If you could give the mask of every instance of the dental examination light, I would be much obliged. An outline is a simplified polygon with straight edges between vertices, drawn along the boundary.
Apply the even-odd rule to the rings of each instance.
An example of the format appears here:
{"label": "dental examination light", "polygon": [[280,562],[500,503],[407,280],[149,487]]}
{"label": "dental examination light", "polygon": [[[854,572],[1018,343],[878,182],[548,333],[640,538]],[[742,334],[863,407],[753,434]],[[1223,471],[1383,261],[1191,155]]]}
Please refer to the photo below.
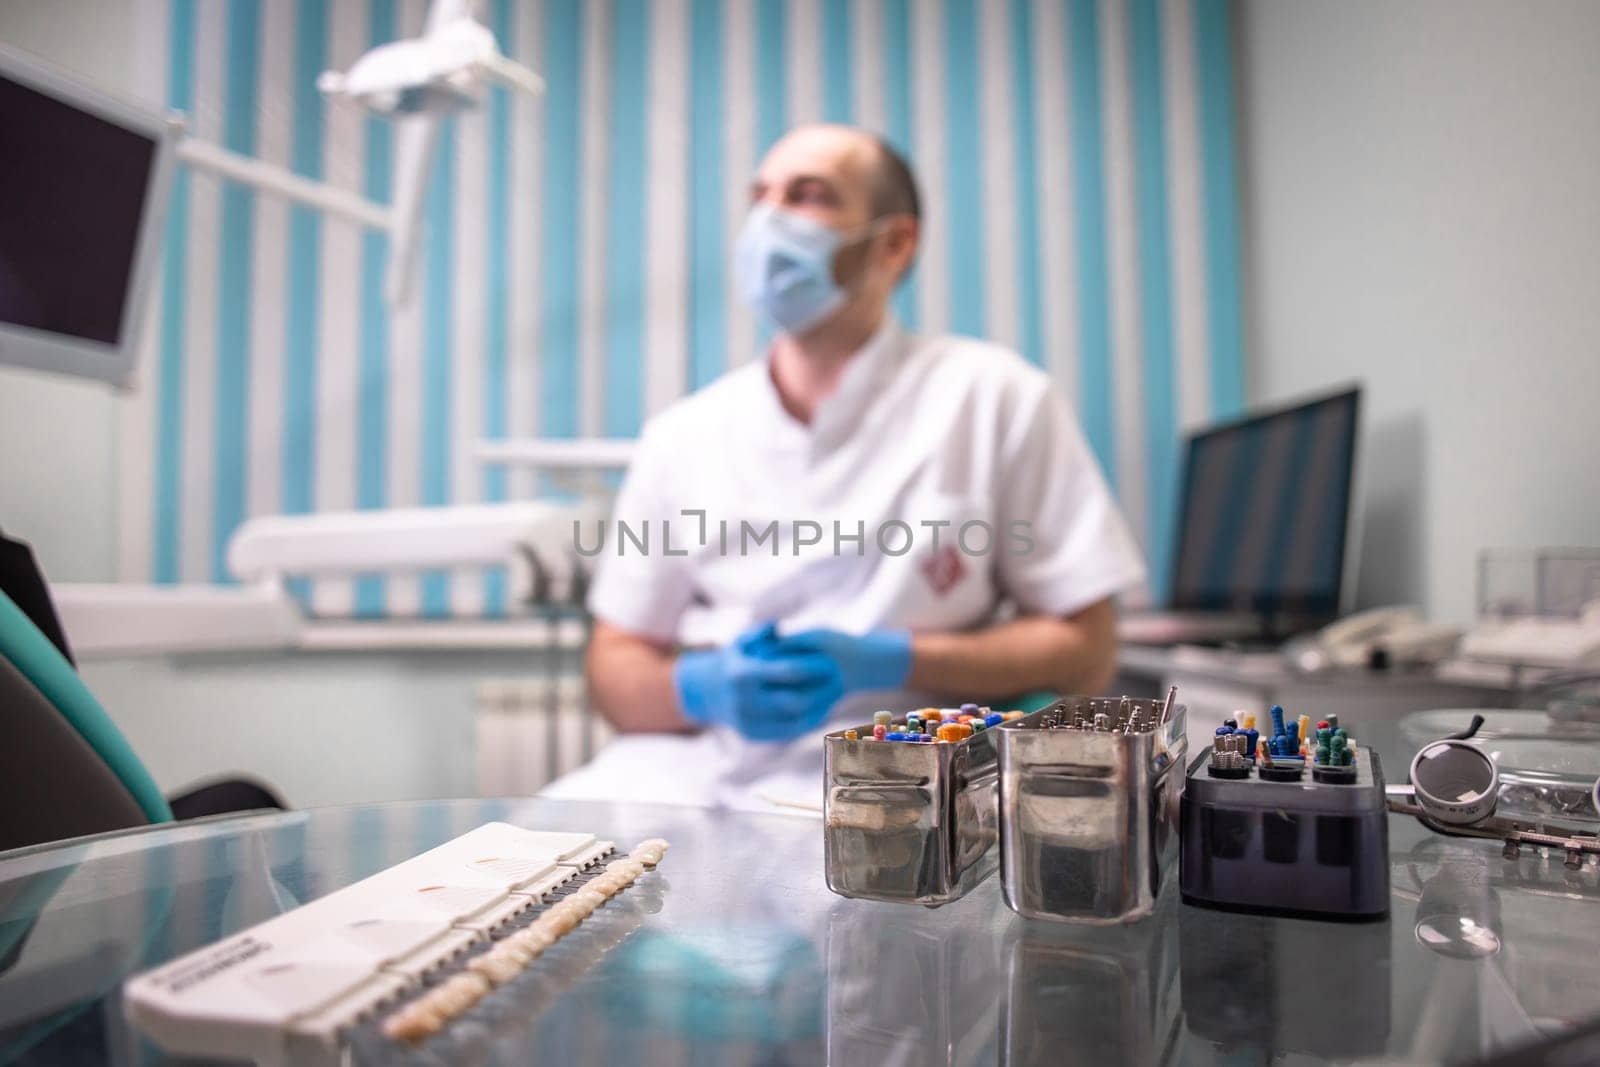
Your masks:
{"label": "dental examination light", "polygon": [[344,75],[331,70],[318,77],[317,88],[331,97],[352,101],[380,116],[392,119],[399,130],[394,204],[390,210],[391,252],[386,279],[386,294],[392,304],[402,304],[408,297],[418,249],[423,201],[440,123],[452,114],[478,105],[491,83],[530,95],[542,95],[545,84],[537,74],[500,53],[492,32],[473,18],[473,0],[432,0],[422,37],[383,44],[364,54]]}
{"label": "dental examination light", "polygon": [[541,95],[545,86],[538,74],[500,53],[492,32],[474,19],[474,0],[432,0],[422,36],[383,44],[360,56],[347,72],[326,71],[317,79],[317,88],[331,99],[349,101],[394,122],[398,130],[393,205],[387,205],[190,136],[181,137],[175,155],[187,164],[391,236],[385,283],[386,298],[392,306],[408,302],[420,241],[422,207],[440,123],[455,113],[477,106],[492,84],[530,95]]}

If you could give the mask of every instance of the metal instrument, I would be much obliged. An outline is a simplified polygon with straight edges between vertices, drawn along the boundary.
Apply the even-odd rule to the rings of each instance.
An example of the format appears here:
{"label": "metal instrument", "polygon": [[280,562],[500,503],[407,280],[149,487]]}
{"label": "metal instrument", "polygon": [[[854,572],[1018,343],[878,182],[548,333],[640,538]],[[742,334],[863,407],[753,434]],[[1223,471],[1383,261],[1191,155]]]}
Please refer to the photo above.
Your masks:
{"label": "metal instrument", "polygon": [[[1499,771],[1492,758],[1468,743],[1485,722],[1482,715],[1474,715],[1468,728],[1424,747],[1411,762],[1411,783],[1386,788],[1387,810],[1414,817],[1429,830],[1449,836],[1473,837],[1503,841],[1505,859],[1519,859],[1523,846],[1563,851],[1567,868],[1581,871],[1587,855],[1600,855],[1600,835],[1557,825],[1539,825],[1494,815],[1499,799]],[[1600,779],[1593,786],[1593,803],[1600,812]],[[1430,763],[1443,765],[1441,770],[1430,769]],[[1429,756],[1442,750],[1445,756]]]}
{"label": "metal instrument", "polygon": [[979,732],[962,741],[947,743],[904,743],[871,740],[868,725],[865,739],[849,740],[843,730],[826,735],[824,812],[825,872],[828,888],[842,896],[937,906],[960,898],[991,874],[997,867],[997,771],[992,729]]}
{"label": "metal instrument", "polygon": [[1070,698],[995,730],[1000,773],[1000,820],[1002,888],[1008,906],[1027,917],[1097,924],[1128,923],[1151,913],[1175,839],[1184,759],[1186,708],[1177,704],[1175,687],[1164,700]]}

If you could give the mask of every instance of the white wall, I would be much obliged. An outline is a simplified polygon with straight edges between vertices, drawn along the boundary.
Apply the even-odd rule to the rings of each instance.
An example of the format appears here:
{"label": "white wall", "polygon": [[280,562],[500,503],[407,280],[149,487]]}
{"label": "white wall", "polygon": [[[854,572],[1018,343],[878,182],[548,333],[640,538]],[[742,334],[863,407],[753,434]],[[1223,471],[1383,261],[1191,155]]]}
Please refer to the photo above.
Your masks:
{"label": "white wall", "polygon": [[484,677],[532,677],[532,653],[251,654],[97,661],[80,664],[87,684],[97,693],[161,787],[169,793],[206,779],[245,773],[267,780],[296,808],[367,801],[471,795],[475,787],[475,739],[471,703],[475,684]]}
{"label": "white wall", "polygon": [[1313,3],[1247,0],[1241,11],[1239,47],[1244,229],[1251,400],[1264,403],[1356,377],[1368,385],[1368,432],[1363,442],[1368,523],[1359,593],[1365,604],[1419,599],[1444,619],[1465,620],[1473,613],[1476,551],[1482,546],[1600,545],[1600,109],[1600,4],[1579,0],[1511,4],[1484,0],[1359,0]]}
{"label": "white wall", "polygon": [[[59,580],[113,580],[117,572],[118,438],[119,405],[116,393],[104,385],[0,366],[0,529],[31,542],[45,572]],[[36,53],[55,64],[121,94],[134,95],[135,57],[126,42],[136,39],[133,0],[0,0],[0,42]]]}
{"label": "white wall", "polygon": [[108,581],[116,578],[117,428],[116,400],[106,386],[0,367],[0,530],[31,543],[44,571],[56,579],[72,581]]}

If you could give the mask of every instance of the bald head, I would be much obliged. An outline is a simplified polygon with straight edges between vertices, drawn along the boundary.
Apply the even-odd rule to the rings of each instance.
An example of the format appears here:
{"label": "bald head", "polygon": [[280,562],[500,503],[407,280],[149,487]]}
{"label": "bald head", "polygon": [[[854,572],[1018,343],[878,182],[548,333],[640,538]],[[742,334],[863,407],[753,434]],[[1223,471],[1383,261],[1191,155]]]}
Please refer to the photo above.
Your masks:
{"label": "bald head", "polygon": [[798,127],[775,143],[761,162],[751,186],[751,203],[764,202],[813,219],[843,234],[880,233],[890,238],[885,244],[886,260],[892,270],[891,284],[906,273],[914,256],[920,228],[921,206],[915,179],[907,162],[880,137],[859,128],[827,123]]}
{"label": "bald head", "polygon": [[913,173],[905,159],[880,137],[860,128],[830,124],[801,126],[784,136],[769,150],[756,175],[753,199],[761,199],[777,180],[805,175],[835,186],[831,191],[815,186],[790,207],[827,206],[821,201],[834,199],[845,213],[863,222],[895,215],[906,215],[921,220],[920,199]]}

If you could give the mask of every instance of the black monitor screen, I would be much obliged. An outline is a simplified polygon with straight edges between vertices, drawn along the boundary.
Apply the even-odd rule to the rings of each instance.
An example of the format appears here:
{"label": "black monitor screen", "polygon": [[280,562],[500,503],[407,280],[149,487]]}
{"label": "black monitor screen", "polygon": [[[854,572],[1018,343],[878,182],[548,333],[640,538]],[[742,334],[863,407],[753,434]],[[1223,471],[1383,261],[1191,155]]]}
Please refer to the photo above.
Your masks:
{"label": "black monitor screen", "polygon": [[22,326],[112,345],[118,344],[146,195],[158,146],[154,140],[0,75],[0,325]]}
{"label": "black monitor screen", "polygon": [[1179,545],[1172,601],[1179,610],[1212,610],[1330,616],[1338,612],[1350,500],[1359,390],[1352,391],[1202,432],[1189,438]]}

